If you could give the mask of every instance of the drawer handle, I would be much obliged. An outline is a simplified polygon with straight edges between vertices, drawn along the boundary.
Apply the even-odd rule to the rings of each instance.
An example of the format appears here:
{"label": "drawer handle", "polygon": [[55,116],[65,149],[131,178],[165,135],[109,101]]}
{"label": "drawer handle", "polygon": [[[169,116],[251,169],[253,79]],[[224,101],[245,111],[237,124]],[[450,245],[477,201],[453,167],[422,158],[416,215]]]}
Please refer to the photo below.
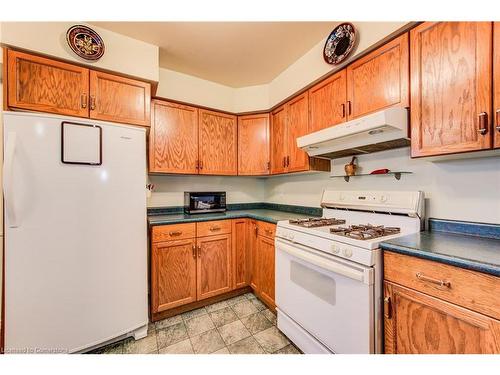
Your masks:
{"label": "drawer handle", "polygon": [[417,279],[421,280],[422,281],[432,283],[438,285],[442,287],[451,288],[451,283],[450,281],[437,279],[430,277],[426,276],[422,273],[418,272],[416,275]]}
{"label": "drawer handle", "polygon": [[211,228],[210,226],[210,231],[216,231],[221,230],[221,227],[219,226],[212,226]]}
{"label": "drawer handle", "polygon": [[182,231],[170,231],[169,234],[171,236],[178,236],[182,234]]}
{"label": "drawer handle", "polygon": [[269,229],[266,228],[265,231],[266,234],[271,235],[273,234],[273,231]]}

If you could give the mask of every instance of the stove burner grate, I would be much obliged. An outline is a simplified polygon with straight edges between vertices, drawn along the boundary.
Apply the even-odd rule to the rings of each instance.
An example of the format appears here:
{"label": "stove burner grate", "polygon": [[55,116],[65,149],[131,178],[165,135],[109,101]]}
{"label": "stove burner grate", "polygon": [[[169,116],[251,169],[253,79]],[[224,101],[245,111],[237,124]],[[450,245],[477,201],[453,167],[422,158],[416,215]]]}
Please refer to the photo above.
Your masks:
{"label": "stove burner grate", "polygon": [[345,220],[332,218],[326,218],[322,217],[320,218],[295,219],[289,221],[290,224],[298,225],[304,227],[310,228],[327,226],[345,224],[346,222]]}
{"label": "stove burner grate", "polygon": [[369,224],[364,225],[352,225],[348,227],[342,227],[330,228],[330,232],[337,235],[348,237],[361,240],[367,240],[391,235],[395,234],[400,233],[400,228],[396,227],[386,227],[382,225],[376,226]]}

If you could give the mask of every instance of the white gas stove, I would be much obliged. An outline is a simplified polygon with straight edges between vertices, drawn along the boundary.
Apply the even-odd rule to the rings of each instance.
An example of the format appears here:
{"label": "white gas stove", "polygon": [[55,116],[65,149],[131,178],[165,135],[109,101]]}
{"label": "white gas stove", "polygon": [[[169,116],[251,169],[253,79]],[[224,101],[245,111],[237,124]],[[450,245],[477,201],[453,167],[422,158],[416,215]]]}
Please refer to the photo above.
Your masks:
{"label": "white gas stove", "polygon": [[379,242],[420,231],[423,214],[423,192],[389,192],[327,191],[322,196],[323,217],[296,221],[278,221],[276,236],[276,299],[278,314],[278,327],[286,334],[306,353],[380,353],[382,349],[382,261]]}

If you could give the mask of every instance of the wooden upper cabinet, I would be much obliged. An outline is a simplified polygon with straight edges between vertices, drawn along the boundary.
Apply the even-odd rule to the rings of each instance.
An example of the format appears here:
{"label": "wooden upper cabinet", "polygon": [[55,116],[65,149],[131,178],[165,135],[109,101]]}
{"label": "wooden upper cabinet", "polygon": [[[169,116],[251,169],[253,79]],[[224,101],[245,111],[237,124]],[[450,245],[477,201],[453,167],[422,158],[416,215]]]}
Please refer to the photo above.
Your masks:
{"label": "wooden upper cabinet", "polygon": [[197,240],[198,256],[197,269],[197,295],[199,300],[215,296],[232,290],[233,280],[232,282],[231,265],[231,234],[225,234],[199,238]]}
{"label": "wooden upper cabinet", "polygon": [[232,240],[233,282],[233,288],[240,288],[248,285],[250,280],[249,244],[248,241],[249,230],[248,232],[249,221],[246,219],[234,219],[232,222]]}
{"label": "wooden upper cabinet", "polygon": [[271,146],[270,150],[271,154],[271,174],[284,173],[286,170],[285,165],[287,153],[287,114],[287,110],[285,106],[281,106],[271,113]]}
{"label": "wooden upper cabinet", "polygon": [[415,157],[446,154],[487,149],[491,147],[491,133],[490,128],[492,95],[491,97],[492,57],[492,22],[425,22],[410,31],[411,79],[411,156]]}
{"label": "wooden upper cabinet", "polygon": [[269,114],[259,114],[255,115],[238,116],[238,175],[262,175],[269,174],[270,166],[270,155],[269,151],[270,147],[269,138],[270,140],[269,118]]}
{"label": "wooden upper cabinet", "polygon": [[149,138],[149,172],[163,173],[198,174],[198,109],[193,107],[157,100],[153,100],[152,105],[152,125]]}
{"label": "wooden upper cabinet", "polygon": [[409,67],[408,34],[406,33],[356,61],[347,67],[347,115],[349,120],[393,106],[409,107]]}
{"label": "wooden upper cabinet", "polygon": [[494,59],[493,72],[494,76],[493,80],[494,86],[494,105],[493,109],[494,113],[493,127],[494,135],[494,148],[500,148],[500,22],[495,22],[494,25],[493,48]]}
{"label": "wooden upper cabinet", "polygon": [[16,51],[8,50],[7,59],[4,63],[8,65],[7,77],[8,83],[7,103],[9,107],[35,111],[47,112],[73,116],[88,117],[89,73],[88,69],[65,63]]}
{"label": "wooden upper cabinet", "polygon": [[153,243],[151,257],[151,285],[152,309],[153,313],[160,312],[175,307],[196,301],[196,254],[195,239],[184,239],[165,242]]}
{"label": "wooden upper cabinet", "polygon": [[237,175],[237,116],[199,109],[199,144],[200,174],[219,175]]}
{"label": "wooden upper cabinet", "polygon": [[90,71],[90,98],[89,102],[90,110],[90,118],[101,120],[118,122],[135,125],[150,126],[150,120],[151,85],[148,83],[105,73],[96,71]]}
{"label": "wooden upper cabinet", "polygon": [[291,100],[286,104],[288,112],[287,131],[287,147],[288,153],[286,161],[286,168],[288,172],[292,172],[305,171],[309,169],[309,155],[297,146],[297,138],[309,133],[309,118],[308,114],[309,106],[308,93],[306,92]]}
{"label": "wooden upper cabinet", "polygon": [[310,132],[314,132],[326,128],[345,122],[347,117],[346,98],[347,93],[346,78],[346,70],[344,69],[339,72],[319,83],[309,90],[309,122]]}
{"label": "wooden upper cabinet", "polygon": [[488,354],[500,353],[500,321],[413,290],[390,283],[384,282],[384,301],[385,353],[390,354]]}

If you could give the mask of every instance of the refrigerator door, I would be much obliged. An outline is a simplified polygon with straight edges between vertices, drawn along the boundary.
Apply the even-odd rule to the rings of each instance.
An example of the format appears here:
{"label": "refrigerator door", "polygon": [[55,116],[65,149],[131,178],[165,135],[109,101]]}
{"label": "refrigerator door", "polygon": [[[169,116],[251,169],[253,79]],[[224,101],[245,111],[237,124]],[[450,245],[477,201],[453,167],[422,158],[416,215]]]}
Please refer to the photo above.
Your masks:
{"label": "refrigerator door", "polygon": [[[5,215],[5,352],[51,353],[80,351],[130,332],[147,324],[147,255],[145,130],[141,129],[88,120],[48,115],[4,112],[4,140],[5,152],[4,175]],[[62,146],[61,128],[64,121],[101,126],[102,132],[102,165],[62,163]],[[84,143],[68,142],[73,147],[90,147]],[[86,154],[75,149],[73,155]]]}

